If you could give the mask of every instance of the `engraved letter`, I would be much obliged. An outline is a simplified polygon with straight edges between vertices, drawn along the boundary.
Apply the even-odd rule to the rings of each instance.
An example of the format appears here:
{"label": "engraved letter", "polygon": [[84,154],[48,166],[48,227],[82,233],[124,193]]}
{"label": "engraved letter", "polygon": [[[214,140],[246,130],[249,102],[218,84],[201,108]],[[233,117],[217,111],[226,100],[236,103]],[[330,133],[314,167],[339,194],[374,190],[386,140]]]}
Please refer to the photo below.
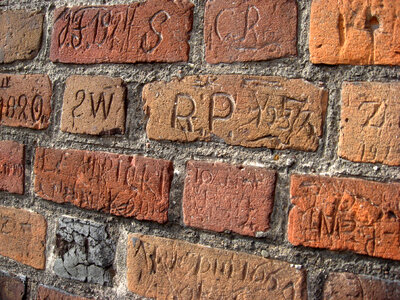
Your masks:
{"label": "engraved letter", "polygon": [[[190,95],[181,93],[176,95],[171,119],[171,127],[176,129],[177,124],[179,125],[181,130],[191,132],[193,132],[193,128],[192,117],[196,110],[196,106],[195,102]],[[180,120],[186,120],[186,126],[181,124]],[[178,105],[181,104],[181,106]]]}
{"label": "engraved letter", "polygon": [[213,124],[215,120],[228,120],[232,115],[234,108],[235,103],[234,100],[233,96],[229,94],[220,92],[218,92],[211,95],[210,107],[209,112],[209,129],[213,131]]}

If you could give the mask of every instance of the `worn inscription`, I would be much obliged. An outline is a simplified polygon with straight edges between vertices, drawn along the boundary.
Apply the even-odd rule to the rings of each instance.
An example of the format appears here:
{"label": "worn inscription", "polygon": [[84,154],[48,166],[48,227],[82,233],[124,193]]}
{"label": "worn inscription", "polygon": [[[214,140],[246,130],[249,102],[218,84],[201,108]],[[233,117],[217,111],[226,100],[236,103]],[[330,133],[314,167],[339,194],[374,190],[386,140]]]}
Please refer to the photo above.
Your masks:
{"label": "worn inscription", "polygon": [[342,86],[342,100],[341,123],[338,152],[339,156],[357,162],[383,163],[390,165],[400,165],[400,82],[389,83],[367,82],[359,82],[355,83],[344,83]]}
{"label": "worn inscription", "polygon": [[57,61],[68,63],[131,62],[168,62],[187,61],[189,49],[188,40],[192,25],[192,14],[193,4],[188,0],[173,1],[161,0],[148,0],[144,2],[135,2],[128,5],[102,6],[80,6],[69,8],[64,7],[56,10],[55,14],[50,57],[52,61]]}
{"label": "worn inscription", "polygon": [[42,285],[40,285],[37,290],[37,296],[36,300],[90,300],[87,298],[72,295],[66,292],[55,288]]}
{"label": "worn inscription", "polygon": [[224,250],[205,247],[181,241],[149,236],[145,236],[138,234],[131,234],[128,238],[127,269],[128,289],[142,296],[160,299],[271,299],[306,299],[306,275],[304,271],[295,269],[287,262],[266,259],[252,255]]}
{"label": "worn inscription", "polygon": [[297,5],[295,0],[279,1],[281,0],[244,0],[236,1],[210,0],[206,2],[204,22],[204,37],[206,45],[206,59],[208,63],[230,62],[241,61],[256,61],[288,56],[297,54]]}
{"label": "worn inscription", "polygon": [[149,118],[146,129],[148,135],[151,139],[189,142],[199,140],[208,141],[215,136],[222,139],[229,144],[250,147],[265,147],[279,149],[295,149],[307,151],[314,151],[318,148],[319,140],[322,134],[322,126],[326,109],[328,95],[326,91],[300,79],[286,79],[278,77],[236,75],[204,75],[200,76],[188,76],[181,80],[176,79],[170,82],[158,82],[147,84],[143,89],[144,109]]}
{"label": "worn inscription", "polygon": [[372,64],[385,65],[400,65],[400,1],[376,1],[354,0],[313,0],[311,8],[310,31],[309,50],[310,48],[310,58],[313,63],[366,65]]}
{"label": "worn inscription", "polygon": [[43,216],[26,210],[12,208],[0,207],[0,255],[6,256],[19,262],[33,267],[37,269],[44,269],[45,265],[45,256],[46,236],[47,224]]}
{"label": "worn inscription", "polygon": [[82,208],[91,209],[126,217],[134,217],[140,220],[150,220],[162,223],[166,222],[169,202],[169,191],[172,174],[172,162],[139,156],[131,156],[108,153],[77,150],[70,149],[66,150],[43,148],[37,148],[36,153],[34,170],[35,174],[35,192],[42,198],[59,203],[69,203]]}
{"label": "worn inscription", "polygon": [[357,179],[324,177],[320,176],[292,175],[291,180],[291,200],[294,205],[289,215],[288,239],[293,244],[321,248],[327,248],[331,250],[349,250],[358,253],[378,257],[400,260],[400,244],[399,240],[400,232],[400,212],[399,207],[400,183],[382,183]]}
{"label": "worn inscription", "polygon": [[52,93],[51,83],[49,77],[43,74],[25,75],[0,74],[0,124],[3,125],[17,127],[26,127],[34,129],[43,129],[48,128],[51,110],[51,104],[50,104]]}
{"label": "worn inscription", "polygon": [[92,134],[94,135],[120,133],[124,133],[125,125],[125,87],[122,86],[123,82],[120,78],[114,78],[103,76],[81,76],[75,75],[67,78],[63,101],[63,107],[61,125],[61,130],[66,132]]}
{"label": "worn inscription", "polygon": [[193,161],[189,161],[186,166],[187,172],[185,183],[183,198],[183,207],[184,223],[190,226],[222,232],[222,231],[229,230],[240,234],[254,236],[258,232],[266,232],[269,228],[269,220],[273,207],[275,182],[276,176],[275,171],[257,167],[241,166],[236,166],[220,163],[212,163]]}
{"label": "worn inscription", "polygon": [[0,190],[7,191],[11,193],[22,194],[24,193],[25,164],[24,163],[24,145],[18,143],[13,141],[0,141]]}
{"label": "worn inscription", "polygon": [[352,274],[353,273],[330,273],[324,285],[324,293],[323,300],[340,300],[344,299],[365,300],[396,300],[400,299],[400,282],[383,280],[368,276]]}

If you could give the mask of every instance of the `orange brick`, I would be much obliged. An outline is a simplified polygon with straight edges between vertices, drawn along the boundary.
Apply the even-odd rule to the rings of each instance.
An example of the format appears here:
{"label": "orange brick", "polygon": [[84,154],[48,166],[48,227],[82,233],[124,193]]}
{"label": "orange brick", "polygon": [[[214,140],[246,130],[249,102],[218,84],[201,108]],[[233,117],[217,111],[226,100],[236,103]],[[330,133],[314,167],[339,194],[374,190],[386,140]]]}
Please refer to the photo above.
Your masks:
{"label": "orange brick", "polygon": [[42,215],[25,210],[12,208],[0,207],[0,254],[37,269],[44,269],[45,265],[45,258],[46,236],[47,225],[46,221]]}
{"label": "orange brick", "polygon": [[54,22],[51,45],[50,58],[53,62],[76,63],[81,63],[85,64],[107,62],[125,63],[142,62],[170,62],[187,61],[189,52],[188,40],[192,25],[192,16],[193,4],[188,0],[171,1],[167,0],[148,0],[144,2],[134,2],[128,5],[100,6],[77,6],[70,8],[65,7],[57,9],[54,14]]}
{"label": "orange brick", "polygon": [[300,175],[291,175],[291,200],[294,206],[289,213],[288,238],[292,244],[334,250],[349,250],[361,254],[377,257],[400,260],[400,243],[399,239],[400,231],[400,211],[398,206],[400,191],[400,183],[382,183],[358,179]]}
{"label": "orange brick", "polygon": [[19,194],[24,194],[24,177],[25,173],[24,150],[24,145],[18,143],[13,141],[0,141],[0,190],[8,191],[9,192]]}
{"label": "orange brick", "polygon": [[40,285],[37,291],[37,296],[36,300],[89,300],[89,298],[86,298],[78,296],[72,295],[64,291],[59,290],[52,287],[48,287],[43,285]]}
{"label": "orange brick", "polygon": [[141,220],[150,220],[162,223],[167,221],[169,198],[169,190],[172,177],[172,163],[169,161],[138,156],[131,156],[100,152],[94,152],[70,149],[66,150],[46,148],[37,148],[34,167],[35,179],[35,192],[42,198],[59,203],[70,203],[81,208],[95,210],[120,216],[131,217]]}
{"label": "orange brick", "polygon": [[263,168],[244,166],[237,166],[221,163],[211,163],[195,161],[189,161],[186,166],[187,170],[187,175],[185,181],[183,200],[183,208],[184,224],[191,226],[221,232],[228,230],[244,235],[255,236],[257,232],[266,232],[269,228],[270,217],[273,207],[276,175],[274,171]]}
{"label": "orange brick", "polygon": [[400,65],[400,2],[396,1],[335,0],[313,0],[311,8],[310,31],[309,49],[312,63],[367,65],[373,64],[386,65]]}
{"label": "orange brick", "polygon": [[382,163],[396,166],[400,165],[400,82],[387,83],[369,82],[356,82],[342,84],[342,102],[341,123],[338,152],[339,156],[356,162]]}
{"label": "orange brick", "polygon": [[262,299],[270,300],[283,299],[307,299],[306,280],[306,271],[296,269],[286,262],[268,259],[248,254],[201,246],[181,241],[137,234],[132,234],[128,236],[127,268],[127,284],[129,290],[141,296],[159,299]]}

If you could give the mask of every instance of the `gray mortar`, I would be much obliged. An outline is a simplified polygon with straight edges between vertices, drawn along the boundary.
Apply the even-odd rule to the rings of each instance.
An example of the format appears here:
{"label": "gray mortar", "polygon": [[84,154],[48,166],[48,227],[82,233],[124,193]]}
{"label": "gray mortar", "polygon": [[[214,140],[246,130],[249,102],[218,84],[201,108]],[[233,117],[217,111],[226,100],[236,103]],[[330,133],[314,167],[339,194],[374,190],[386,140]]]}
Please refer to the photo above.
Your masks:
{"label": "gray mortar", "polygon": [[[345,177],[356,177],[385,182],[400,181],[399,167],[387,166],[382,164],[354,163],[337,157],[337,149],[340,115],[340,92],[343,81],[394,81],[400,78],[400,67],[378,66],[336,66],[314,65],[309,62],[308,33],[311,1],[298,1],[298,56],[267,61],[257,62],[210,65],[204,61],[203,22],[204,0],[192,0],[195,5],[193,28],[190,41],[190,59],[188,63],[159,63],[72,65],[49,62],[49,51],[53,10],[59,6],[131,3],[126,0],[101,1],[79,0],[10,0],[7,9],[27,9],[40,10],[46,14],[42,47],[34,60],[1,65],[0,72],[18,74],[45,73],[50,76],[53,86],[51,126],[43,131],[6,127],[1,128],[1,138],[15,140],[26,145],[26,172],[25,195],[21,196],[1,192],[0,204],[33,210],[44,215],[48,221],[47,242],[47,262],[45,271],[39,271],[0,256],[0,269],[27,276],[27,299],[35,299],[36,290],[39,283],[59,288],[73,294],[100,299],[145,299],[134,295],[126,289],[125,269],[126,253],[126,236],[128,232],[134,232],[178,239],[224,249],[244,252],[285,261],[307,269],[309,300],[322,299],[322,287],[328,273],[345,271],[374,276],[385,279],[400,280],[400,262],[344,252],[293,246],[287,240],[287,217],[291,206],[289,196],[290,175],[294,173],[315,174]],[[149,140],[145,133],[146,118],[142,110],[141,91],[145,83],[197,74],[242,74],[283,76],[289,78],[301,78],[329,89],[329,102],[323,135],[317,152],[307,152],[258,148],[253,149],[227,145],[218,141],[209,142],[179,143]],[[169,223],[162,225],[156,223],[112,216],[97,212],[80,209],[71,205],[60,205],[37,197],[33,192],[33,168],[34,150],[37,146],[82,149],[128,154],[138,154],[172,160],[174,164],[174,175],[170,195]],[[181,216],[181,202],[186,161],[192,159],[228,162],[235,164],[255,165],[275,169],[278,174],[271,228],[264,237],[253,238],[227,233],[216,233],[184,227]],[[127,86],[127,107],[126,132],[122,135],[98,137],[94,136],[64,133],[60,131],[60,121],[65,80],[69,75],[106,75],[123,78]],[[111,287],[103,287],[98,284],[84,283],[62,278],[54,274],[53,267],[57,258],[55,246],[58,220],[66,215],[105,224],[109,230],[119,237],[114,265],[116,273]],[[275,155],[279,156],[279,160],[274,160]]]}

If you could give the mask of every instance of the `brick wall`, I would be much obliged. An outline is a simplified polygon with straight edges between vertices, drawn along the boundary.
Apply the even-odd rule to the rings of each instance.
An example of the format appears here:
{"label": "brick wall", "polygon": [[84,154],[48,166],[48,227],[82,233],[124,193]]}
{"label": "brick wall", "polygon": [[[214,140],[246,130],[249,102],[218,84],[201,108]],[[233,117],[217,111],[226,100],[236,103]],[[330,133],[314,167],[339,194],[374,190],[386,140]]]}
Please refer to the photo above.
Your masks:
{"label": "brick wall", "polygon": [[150,0],[138,2],[122,0],[0,0],[0,299],[231,299],[400,299],[400,67],[400,5],[399,1],[325,0],[302,1],[288,0]]}

